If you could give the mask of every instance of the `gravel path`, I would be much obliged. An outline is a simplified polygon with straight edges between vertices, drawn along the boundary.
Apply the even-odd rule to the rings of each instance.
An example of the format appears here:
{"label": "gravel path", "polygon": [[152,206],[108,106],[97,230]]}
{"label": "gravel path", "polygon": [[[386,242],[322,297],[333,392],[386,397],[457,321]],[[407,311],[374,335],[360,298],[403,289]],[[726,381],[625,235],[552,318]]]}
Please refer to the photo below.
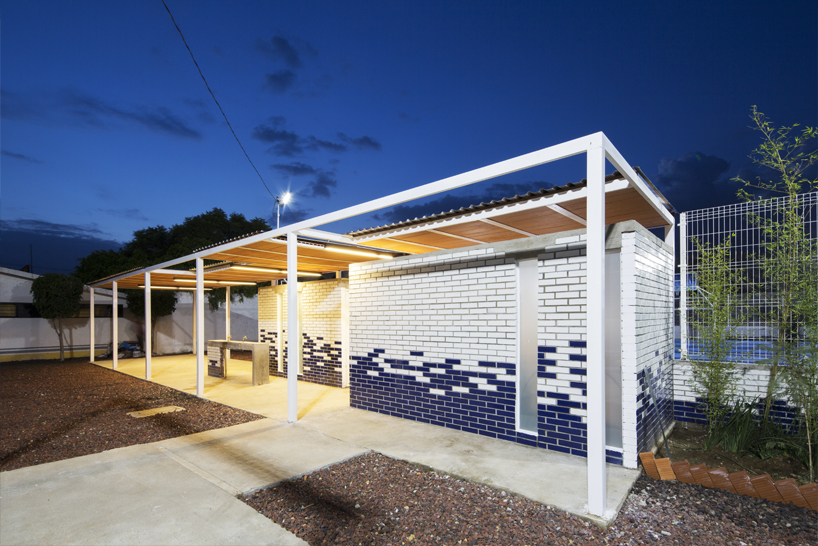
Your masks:
{"label": "gravel path", "polygon": [[[158,384],[145,381],[91,364],[87,360],[75,359],[61,363],[57,361],[39,361],[4,363],[0,365],[0,415],[2,419],[0,430],[0,470],[10,470],[100,452],[114,448],[147,443],[261,419],[261,416],[205,400]],[[178,405],[186,410],[139,419],[126,415],[131,411]]]}
{"label": "gravel path", "polygon": [[721,546],[726,545],[818,545],[816,513],[805,509],[675,482],[662,482],[643,477],[638,480],[617,519],[608,531],[603,531],[575,517],[526,499],[423,469],[374,453],[370,453],[245,497],[246,503],[314,546],[334,544],[355,545],[553,545],[607,545],[656,544]]}

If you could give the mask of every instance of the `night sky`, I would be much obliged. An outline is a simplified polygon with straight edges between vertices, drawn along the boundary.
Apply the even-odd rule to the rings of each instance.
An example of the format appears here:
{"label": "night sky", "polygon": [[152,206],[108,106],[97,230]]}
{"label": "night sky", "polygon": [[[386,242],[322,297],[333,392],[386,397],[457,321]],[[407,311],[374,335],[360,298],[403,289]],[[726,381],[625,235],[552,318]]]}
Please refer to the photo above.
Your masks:
{"label": "night sky", "polygon": [[[631,165],[640,166],[680,212],[736,202],[734,176],[752,177],[754,167],[746,156],[761,141],[749,125],[752,104],[779,125],[815,125],[818,118],[818,4],[813,0],[770,1],[600,2],[249,2],[165,0],[236,134],[271,191],[267,191],[226,125],[161,0],[126,2],[7,0],[2,3],[0,44],[2,137],[0,223],[0,265],[18,269],[28,264],[33,249],[34,273],[72,271],[79,256],[128,241],[135,230],[158,225],[170,226],[213,208],[271,220],[274,195],[295,191],[296,202],[285,210],[283,223],[304,219],[603,130]],[[327,227],[343,233],[584,178],[583,156]]]}

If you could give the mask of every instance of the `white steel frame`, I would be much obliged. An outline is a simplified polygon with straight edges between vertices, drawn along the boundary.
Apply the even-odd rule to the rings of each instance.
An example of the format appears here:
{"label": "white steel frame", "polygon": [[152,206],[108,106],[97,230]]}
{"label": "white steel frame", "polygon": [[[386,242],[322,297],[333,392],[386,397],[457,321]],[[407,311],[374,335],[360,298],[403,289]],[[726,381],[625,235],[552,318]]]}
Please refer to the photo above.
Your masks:
{"label": "white steel frame", "polygon": [[[570,194],[571,199],[587,196],[586,222],[587,226],[587,410],[588,449],[587,454],[588,504],[590,514],[603,517],[606,511],[605,391],[604,382],[605,373],[604,274],[605,244],[605,163],[607,159],[627,180],[612,184],[608,191],[627,186],[635,188],[671,228],[666,231],[672,236],[666,241],[672,245],[674,218],[657,196],[645,183],[603,133],[599,132],[517,157],[346,208],[253,236],[209,248],[181,258],[161,263],[145,269],[145,273],[196,259],[196,317],[199,325],[203,325],[203,286],[202,257],[253,243],[287,235],[287,262],[288,332],[297,332],[297,238],[298,234],[344,242],[361,242],[377,236],[356,238],[328,233],[315,227],[415,200],[584,153],[587,158],[587,186]],[[297,382],[298,366],[291,363],[288,367],[287,412],[289,423],[297,421]],[[204,357],[204,327],[196,331],[197,395],[203,395]],[[116,293],[116,280],[131,275],[124,273],[104,282],[113,282]],[[548,199],[549,204],[556,205],[565,199],[556,196]],[[477,213],[472,219],[488,215]],[[440,222],[441,226],[458,220]],[[379,239],[387,235],[379,233]]]}

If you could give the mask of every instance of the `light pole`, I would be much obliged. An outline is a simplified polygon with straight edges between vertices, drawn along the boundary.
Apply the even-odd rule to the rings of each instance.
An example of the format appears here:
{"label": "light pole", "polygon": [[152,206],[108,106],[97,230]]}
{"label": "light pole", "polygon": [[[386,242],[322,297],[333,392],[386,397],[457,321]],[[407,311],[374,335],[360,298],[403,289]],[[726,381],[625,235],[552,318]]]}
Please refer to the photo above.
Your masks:
{"label": "light pole", "polygon": [[277,217],[276,215],[277,225],[276,223],[277,230],[280,226],[280,215],[281,207],[287,205],[291,199],[292,195],[289,191],[280,196],[281,197],[276,196],[275,198],[277,209]]}

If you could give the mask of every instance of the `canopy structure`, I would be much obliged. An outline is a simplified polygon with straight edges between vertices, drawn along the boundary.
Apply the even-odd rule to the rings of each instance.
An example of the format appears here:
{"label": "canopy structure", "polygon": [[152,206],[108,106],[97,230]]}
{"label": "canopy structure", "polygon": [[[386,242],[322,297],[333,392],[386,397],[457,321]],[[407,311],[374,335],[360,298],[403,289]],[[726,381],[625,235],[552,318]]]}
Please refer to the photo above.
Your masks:
{"label": "canopy structure", "polygon": [[[508,160],[280,228],[220,243],[174,260],[125,272],[91,283],[92,288],[145,288],[146,297],[146,319],[150,318],[150,289],[195,289],[197,324],[204,323],[204,292],[207,288],[287,279],[289,310],[297,309],[297,279],[345,270],[356,263],[529,237],[581,228],[587,228],[587,411],[589,512],[601,516],[605,513],[606,484],[605,473],[605,410],[604,283],[605,225],[634,219],[647,228],[664,228],[666,241],[673,246],[674,215],[671,206],[646,178],[631,167],[603,133],[599,132]],[[586,154],[586,180],[574,183],[426,217],[340,235],[315,228],[322,225],[451,190],[583,153]],[[297,417],[297,366],[288,366],[288,419],[293,423]],[[204,336],[199,327],[194,345],[197,355],[197,394],[203,395],[204,373]],[[297,312],[288,313],[289,331],[297,331]],[[168,268],[193,261],[195,268],[179,270]],[[150,378],[150,352],[146,350],[146,378]],[[606,159],[617,171],[606,177]]]}

